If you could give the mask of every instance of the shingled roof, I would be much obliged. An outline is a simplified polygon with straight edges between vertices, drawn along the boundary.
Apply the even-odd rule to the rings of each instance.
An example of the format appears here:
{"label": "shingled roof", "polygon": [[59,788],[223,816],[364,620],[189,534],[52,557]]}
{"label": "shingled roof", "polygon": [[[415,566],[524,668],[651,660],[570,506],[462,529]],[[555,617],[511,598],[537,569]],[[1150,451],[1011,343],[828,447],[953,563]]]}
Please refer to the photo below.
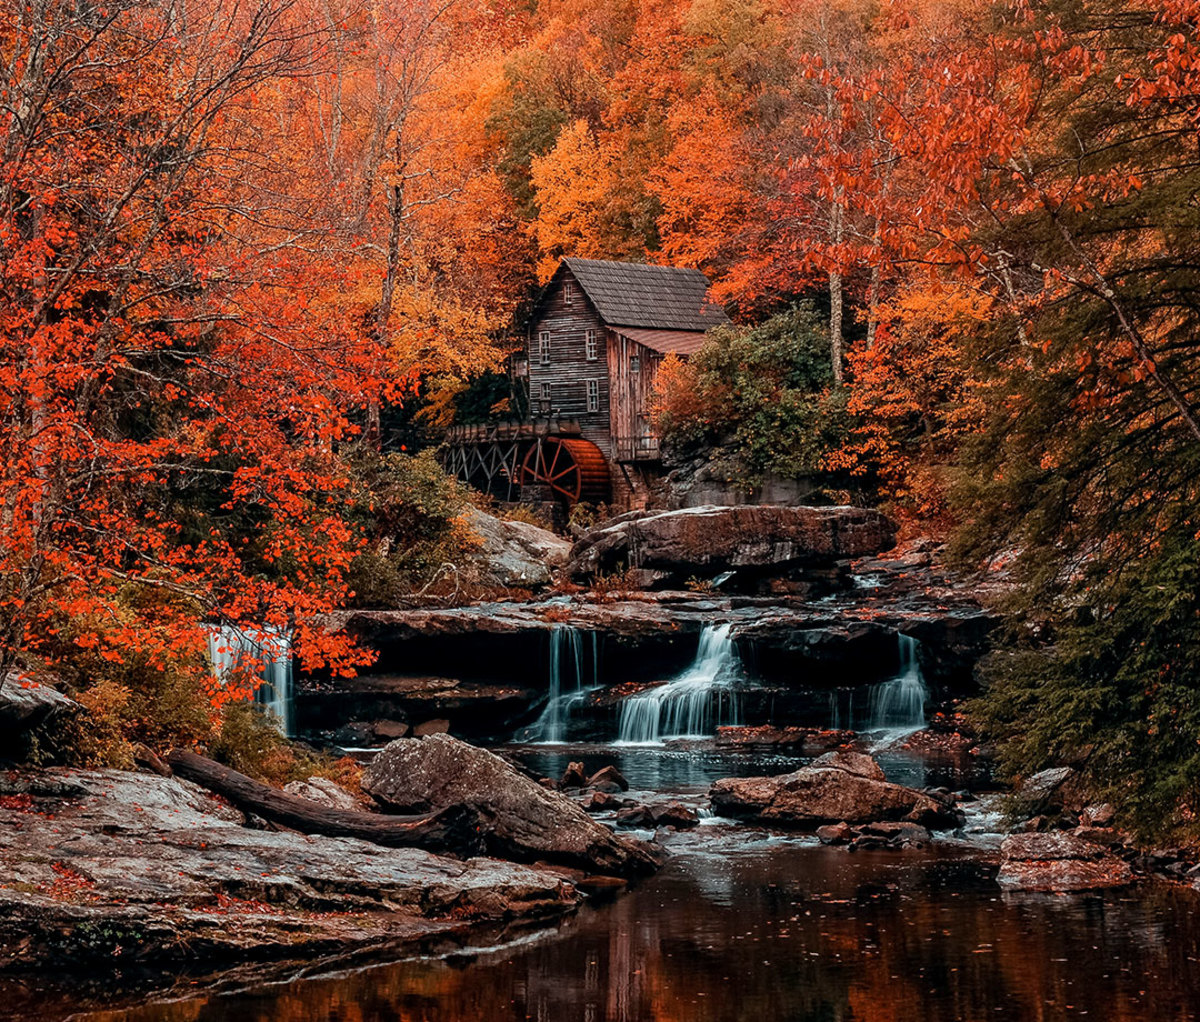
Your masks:
{"label": "shingled roof", "polygon": [[566,258],[562,261],[578,282],[607,325],[662,330],[704,331],[729,322],[724,310],[706,299],[710,281],[699,270],[662,266],[573,258]]}

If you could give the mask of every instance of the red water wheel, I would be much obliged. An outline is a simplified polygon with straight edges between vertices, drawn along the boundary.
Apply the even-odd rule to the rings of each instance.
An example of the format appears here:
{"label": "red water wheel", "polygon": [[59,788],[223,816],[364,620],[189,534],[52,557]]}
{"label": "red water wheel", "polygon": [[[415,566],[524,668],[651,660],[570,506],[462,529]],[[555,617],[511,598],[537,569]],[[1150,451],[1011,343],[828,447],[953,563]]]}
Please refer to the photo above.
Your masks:
{"label": "red water wheel", "polygon": [[573,438],[547,437],[529,449],[522,464],[521,481],[523,485],[537,485],[549,487],[555,498],[570,503],[607,501],[609,497],[610,479],[607,461],[599,448],[589,441]]}

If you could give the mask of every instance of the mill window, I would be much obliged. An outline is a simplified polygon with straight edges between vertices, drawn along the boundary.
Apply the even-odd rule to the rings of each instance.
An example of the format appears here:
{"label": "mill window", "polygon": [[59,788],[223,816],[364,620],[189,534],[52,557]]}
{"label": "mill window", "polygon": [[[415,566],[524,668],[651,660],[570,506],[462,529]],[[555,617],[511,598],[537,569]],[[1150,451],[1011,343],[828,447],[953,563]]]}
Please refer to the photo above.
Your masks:
{"label": "mill window", "polygon": [[592,361],[596,360],[598,356],[597,333],[595,329],[590,329],[585,332],[585,352],[587,360]]}
{"label": "mill window", "polygon": [[543,366],[549,365],[551,361],[551,334],[547,331],[539,332],[539,364]]}
{"label": "mill window", "polygon": [[564,282],[564,300],[566,304],[573,304],[576,297],[576,284],[571,281]]}
{"label": "mill window", "polygon": [[587,412],[597,412],[599,409],[599,380],[587,380],[586,388],[587,398]]}
{"label": "mill window", "polygon": [[629,370],[631,374],[635,374],[640,373],[640,356],[635,355],[630,357]]}

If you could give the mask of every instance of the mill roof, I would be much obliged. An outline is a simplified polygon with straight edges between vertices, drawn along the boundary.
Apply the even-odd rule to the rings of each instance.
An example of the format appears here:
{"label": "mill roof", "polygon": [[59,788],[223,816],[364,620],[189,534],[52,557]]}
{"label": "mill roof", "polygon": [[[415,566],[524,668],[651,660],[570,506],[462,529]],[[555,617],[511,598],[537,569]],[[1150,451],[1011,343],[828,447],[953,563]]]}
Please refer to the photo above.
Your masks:
{"label": "mill roof", "polygon": [[568,257],[564,259],[558,273],[565,267],[571,272],[606,324],[660,331],[679,331],[702,332],[730,321],[723,309],[707,299],[709,280],[701,271],[693,269]]}

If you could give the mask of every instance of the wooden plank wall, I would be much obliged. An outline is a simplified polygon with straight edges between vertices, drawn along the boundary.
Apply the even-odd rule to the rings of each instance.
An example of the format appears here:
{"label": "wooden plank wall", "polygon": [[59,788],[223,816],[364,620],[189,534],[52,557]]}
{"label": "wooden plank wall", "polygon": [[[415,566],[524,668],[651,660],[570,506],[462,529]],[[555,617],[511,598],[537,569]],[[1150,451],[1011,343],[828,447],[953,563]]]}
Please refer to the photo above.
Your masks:
{"label": "wooden plank wall", "polygon": [[[551,406],[553,414],[578,420],[582,437],[591,441],[610,459],[613,455],[610,425],[610,388],[608,380],[609,363],[605,356],[605,327],[598,314],[569,272],[564,272],[542,304],[540,317],[531,325],[528,342],[530,399],[531,414],[541,418],[541,385],[548,382],[551,386]],[[540,365],[539,334],[547,330],[551,336],[551,354],[549,366]],[[597,381],[599,396],[599,409],[595,413],[587,410],[587,380]],[[597,339],[597,359],[586,359],[585,331],[594,328]],[[575,283],[574,301],[567,302],[564,296],[564,285],[568,282]]]}
{"label": "wooden plank wall", "polygon": [[[627,444],[637,441],[643,436],[644,428],[642,417],[649,415],[655,379],[662,355],[613,331],[607,331],[608,369],[611,391],[610,398],[612,433],[617,458],[628,457],[621,440]],[[632,359],[636,356],[641,361],[638,373],[631,372]]]}

